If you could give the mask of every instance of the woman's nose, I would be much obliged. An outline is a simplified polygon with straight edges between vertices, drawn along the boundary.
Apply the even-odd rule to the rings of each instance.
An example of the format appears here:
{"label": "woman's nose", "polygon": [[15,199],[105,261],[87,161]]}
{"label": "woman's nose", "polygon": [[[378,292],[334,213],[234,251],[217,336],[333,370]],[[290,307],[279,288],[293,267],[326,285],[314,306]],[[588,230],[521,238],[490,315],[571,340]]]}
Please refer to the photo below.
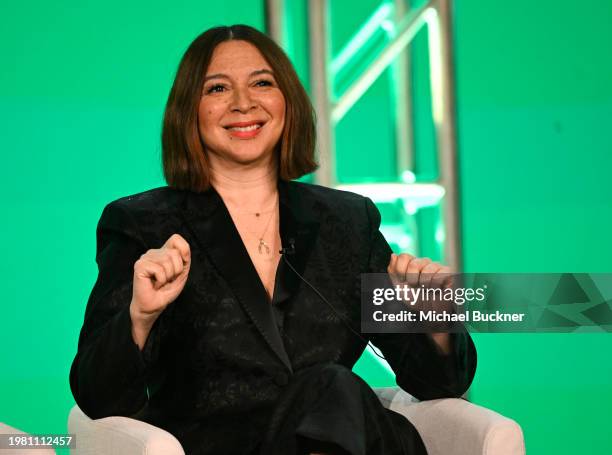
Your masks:
{"label": "woman's nose", "polygon": [[242,112],[246,112],[256,106],[256,103],[249,92],[248,88],[238,88],[234,90],[232,103],[231,108],[233,110]]}

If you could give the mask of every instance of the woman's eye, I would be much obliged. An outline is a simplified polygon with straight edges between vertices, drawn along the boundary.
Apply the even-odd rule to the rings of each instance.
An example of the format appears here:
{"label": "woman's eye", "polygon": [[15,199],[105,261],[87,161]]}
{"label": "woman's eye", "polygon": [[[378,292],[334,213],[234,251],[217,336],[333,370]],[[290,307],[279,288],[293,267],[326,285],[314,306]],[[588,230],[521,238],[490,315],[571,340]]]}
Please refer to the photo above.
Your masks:
{"label": "woman's eye", "polygon": [[222,85],[217,84],[208,88],[206,91],[207,95],[209,93],[219,92],[225,89]]}
{"label": "woman's eye", "polygon": [[256,85],[261,86],[271,86],[274,84],[271,81],[267,80],[261,80],[256,82]]}

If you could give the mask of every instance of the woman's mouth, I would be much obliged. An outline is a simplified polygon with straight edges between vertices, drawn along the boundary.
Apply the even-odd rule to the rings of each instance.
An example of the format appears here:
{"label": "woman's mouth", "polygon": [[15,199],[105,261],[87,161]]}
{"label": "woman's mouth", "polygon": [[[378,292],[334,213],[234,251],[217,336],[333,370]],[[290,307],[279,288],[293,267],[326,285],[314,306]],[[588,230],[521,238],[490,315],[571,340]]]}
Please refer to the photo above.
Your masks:
{"label": "woman's mouth", "polygon": [[263,123],[256,123],[251,125],[245,126],[239,126],[225,127],[229,132],[231,136],[236,137],[242,139],[250,139],[256,137],[259,133],[265,124]]}

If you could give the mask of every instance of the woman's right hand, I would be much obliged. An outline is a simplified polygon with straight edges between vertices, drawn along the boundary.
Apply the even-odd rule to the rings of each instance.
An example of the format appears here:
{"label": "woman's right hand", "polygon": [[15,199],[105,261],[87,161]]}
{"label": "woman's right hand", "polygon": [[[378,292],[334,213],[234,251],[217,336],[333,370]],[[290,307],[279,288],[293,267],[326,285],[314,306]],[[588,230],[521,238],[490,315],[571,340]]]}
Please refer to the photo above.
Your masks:
{"label": "woman's right hand", "polygon": [[178,297],[184,288],[189,273],[191,261],[190,246],[183,237],[178,234],[172,234],[160,249],[150,249],[137,260],[134,265],[133,290],[130,312],[133,324],[136,323],[150,326],[164,310],[164,309]]}

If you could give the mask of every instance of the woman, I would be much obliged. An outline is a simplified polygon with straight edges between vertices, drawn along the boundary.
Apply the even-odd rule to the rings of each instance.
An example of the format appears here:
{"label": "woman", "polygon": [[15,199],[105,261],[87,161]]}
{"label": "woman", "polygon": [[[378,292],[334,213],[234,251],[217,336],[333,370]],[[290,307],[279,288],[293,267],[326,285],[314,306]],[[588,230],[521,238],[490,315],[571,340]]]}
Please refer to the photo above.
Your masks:
{"label": "woman", "polygon": [[[167,103],[162,134],[164,171],[168,186],[116,200],[105,207],[97,228],[97,257],[99,275],[90,296],[70,377],[71,390],[79,407],[92,418],[119,415],[131,416],[163,428],[176,435],[188,454],[322,453],[379,454],[425,454],[419,434],[403,416],[383,409],[371,389],[350,370],[362,353],[369,335],[355,333],[359,325],[360,273],[389,271],[399,277],[409,272],[439,273],[446,270],[441,265],[407,255],[393,256],[379,230],[380,216],[370,199],[349,193],[291,181],[314,170],[314,123],[311,105],[287,57],[274,42],[250,26],[238,25],[210,29],[193,41],[182,59]],[[399,385],[422,400],[463,394],[471,382],[475,367],[475,350],[469,335],[381,334],[369,337],[379,347],[395,371]]]}

